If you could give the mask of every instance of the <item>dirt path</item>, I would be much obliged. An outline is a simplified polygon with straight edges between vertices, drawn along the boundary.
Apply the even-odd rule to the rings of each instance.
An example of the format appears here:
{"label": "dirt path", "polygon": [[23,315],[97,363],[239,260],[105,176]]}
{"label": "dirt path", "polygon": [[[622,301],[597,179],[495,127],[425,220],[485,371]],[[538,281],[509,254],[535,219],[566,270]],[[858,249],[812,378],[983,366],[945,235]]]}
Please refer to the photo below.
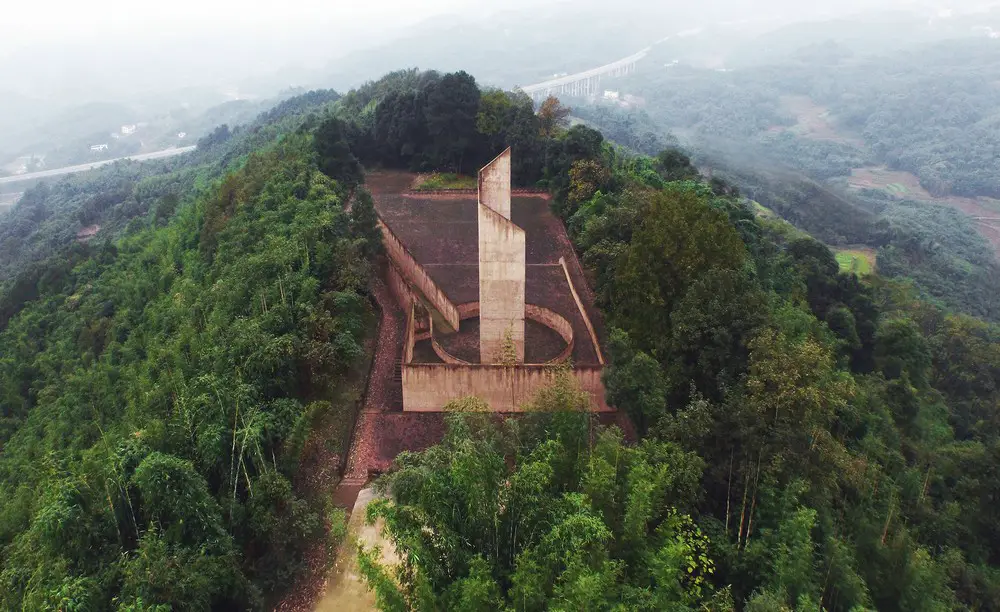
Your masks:
{"label": "dirt path", "polygon": [[355,551],[358,544],[362,544],[367,548],[377,545],[382,549],[382,563],[386,565],[396,564],[399,560],[390,542],[380,535],[384,524],[380,521],[373,526],[365,525],[364,517],[367,506],[375,497],[373,490],[367,487],[359,492],[348,525],[348,535],[337,556],[337,562],[331,574],[326,592],[314,607],[315,612],[349,612],[375,610],[375,597],[368,589],[358,570]]}
{"label": "dirt path", "polygon": [[[380,443],[385,427],[382,416],[402,416],[402,388],[397,373],[398,360],[401,355],[404,323],[403,315],[382,278],[377,275],[372,280],[372,294],[380,311],[380,320],[365,397],[355,425],[343,476],[332,493],[333,501],[336,506],[353,510],[350,517],[348,538],[337,553],[333,572],[323,571],[328,565],[326,554],[317,552],[317,561],[310,560],[310,567],[317,567],[275,610],[302,612],[313,610],[374,610],[374,600],[356,574],[354,537],[372,544],[377,539],[375,529],[363,526],[364,509],[372,497],[366,488],[372,470],[381,466]],[[339,465],[331,457],[326,467]],[[327,488],[334,483],[328,480]]]}
{"label": "dirt path", "polygon": [[[373,279],[371,291],[380,311],[380,320],[374,343],[374,353],[365,396],[355,425],[346,464],[322,442],[327,438],[320,432],[312,435],[303,450],[303,466],[299,471],[297,486],[316,492],[332,492],[334,505],[346,509],[354,507],[360,493],[369,480],[369,467],[377,448],[379,429],[371,415],[372,411],[401,409],[402,398],[401,383],[394,384],[395,356],[401,354],[403,316],[382,279],[376,275]],[[274,609],[283,612],[306,612],[317,609],[318,602],[326,601],[327,593],[337,585],[345,563],[353,562],[354,548],[345,543],[337,553],[333,573],[327,571],[330,566],[329,553],[325,542],[318,542],[306,554],[309,569],[287,595]],[[368,610],[374,607],[366,604],[360,607],[335,608],[345,610]],[[339,479],[339,467],[345,465],[344,477]],[[351,525],[364,517],[351,515]]]}
{"label": "dirt path", "polygon": [[381,312],[380,332],[378,338],[366,397],[356,425],[348,458],[342,486],[356,486],[368,480],[370,471],[376,462],[378,451],[378,418],[381,413],[402,411],[402,386],[399,371],[404,332],[404,315],[381,277],[375,277],[373,284],[373,294]]}

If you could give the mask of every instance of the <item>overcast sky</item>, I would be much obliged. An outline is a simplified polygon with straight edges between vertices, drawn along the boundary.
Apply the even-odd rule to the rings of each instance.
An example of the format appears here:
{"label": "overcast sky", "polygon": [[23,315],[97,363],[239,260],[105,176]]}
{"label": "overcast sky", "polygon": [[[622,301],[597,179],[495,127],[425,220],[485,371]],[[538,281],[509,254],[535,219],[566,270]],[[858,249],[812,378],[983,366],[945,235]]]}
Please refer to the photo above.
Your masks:
{"label": "overcast sky", "polygon": [[[224,31],[242,27],[251,30],[322,24],[349,21],[366,30],[406,25],[438,14],[489,10],[490,3],[473,0],[114,0],[7,0],[0,12],[0,51],[40,42],[85,40],[91,37],[114,35],[171,35],[223,26]],[[865,2],[828,2],[833,8],[839,5],[886,6],[914,5],[939,6],[943,10],[986,3],[991,0],[869,0]],[[723,5],[767,11],[778,5],[789,7],[789,0],[709,0],[700,6]],[[561,0],[503,0],[493,6],[499,9],[511,9],[556,3]],[[651,6],[671,0],[649,0]],[[610,7],[619,6],[618,2],[607,0]]]}
{"label": "overcast sky", "polygon": [[[37,99],[79,102],[94,99],[121,99],[125,93],[208,86],[229,88],[246,79],[278,74],[283,85],[312,85],[309,77],[356,49],[370,49],[419,29],[407,27],[428,20],[435,25],[457,23],[440,19],[445,14],[480,20],[492,12],[520,10],[526,25],[548,12],[554,16],[535,37],[559,38],[558,26],[573,18],[588,20],[587,7],[607,11],[608,20],[634,19],[646,29],[662,27],[663,35],[685,28],[726,21],[757,18],[798,19],[882,7],[921,6],[921,12],[930,14],[998,0],[741,0],[702,0],[696,4],[669,0],[379,0],[2,0],[0,11],[0,99],[5,91]],[[403,53],[394,67],[413,65]],[[319,83],[325,87],[343,83]],[[595,45],[609,41],[597,38]]]}
{"label": "overcast sky", "polygon": [[[473,9],[486,3],[463,0],[155,0],[11,0],[0,11],[0,51],[39,43],[86,41],[95,37],[148,35],[161,38],[219,29],[227,34],[244,29],[249,32],[300,27],[314,27],[348,22],[359,32],[404,26],[436,15]],[[550,4],[558,0],[505,0],[502,8],[514,8],[543,3]]]}

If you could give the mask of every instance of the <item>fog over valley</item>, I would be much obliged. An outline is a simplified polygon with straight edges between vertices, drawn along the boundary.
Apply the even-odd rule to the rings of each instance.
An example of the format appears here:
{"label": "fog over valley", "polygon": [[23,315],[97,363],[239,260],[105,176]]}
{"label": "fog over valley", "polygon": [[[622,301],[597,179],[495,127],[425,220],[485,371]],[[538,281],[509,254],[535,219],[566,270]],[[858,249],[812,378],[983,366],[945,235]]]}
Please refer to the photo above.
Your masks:
{"label": "fog over valley", "polygon": [[39,0],[0,7],[0,610],[540,611],[925,612],[1000,610],[1000,26],[1000,0],[708,0],[692,3],[633,0],[409,1]]}

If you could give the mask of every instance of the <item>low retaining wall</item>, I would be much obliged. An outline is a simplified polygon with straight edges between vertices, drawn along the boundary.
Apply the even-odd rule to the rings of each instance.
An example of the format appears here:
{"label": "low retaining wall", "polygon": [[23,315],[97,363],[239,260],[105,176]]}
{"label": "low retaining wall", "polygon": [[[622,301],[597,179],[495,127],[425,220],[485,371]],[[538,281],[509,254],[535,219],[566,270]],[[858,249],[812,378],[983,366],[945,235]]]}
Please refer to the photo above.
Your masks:
{"label": "low retaining wall", "polygon": [[599,362],[603,366],[605,363],[597,336],[596,332],[579,295],[577,292],[573,282],[564,257],[560,257],[559,262],[562,267],[572,295],[577,306],[580,314],[588,330],[596,354]]}
{"label": "low retaining wall", "polygon": [[[555,368],[531,365],[510,367],[486,365],[420,364],[409,364],[402,367],[403,400],[404,411],[421,412],[440,412],[449,401],[469,396],[475,396],[485,400],[496,412],[519,412],[525,404],[531,401],[538,391],[553,384],[559,371]],[[583,389],[591,396],[591,406],[594,411],[611,411],[605,401],[605,391],[602,379],[603,367],[585,366],[570,370]]]}
{"label": "low retaining wall", "polygon": [[404,349],[403,362],[407,364],[411,363],[413,359],[413,354],[414,346],[416,341],[415,336],[416,331],[415,318],[415,304],[411,304],[408,315],[403,351]]}
{"label": "low retaining wall", "polygon": [[[445,364],[460,365],[473,365],[468,362],[454,356],[445,350],[440,344],[434,334],[433,323],[433,319],[431,319],[429,337],[430,335],[431,345],[432,349],[435,353]],[[459,311],[461,312],[461,307],[459,307]]]}
{"label": "low retaining wall", "polygon": [[457,329],[459,325],[459,317],[457,309],[426,272],[412,256],[403,244],[395,235],[388,226],[379,219],[378,224],[383,236],[383,242],[390,260],[395,264],[398,272],[407,283],[422,293],[423,297],[439,312],[448,324]]}
{"label": "low retaining wall", "polygon": [[[552,310],[532,304],[525,304],[525,318],[542,324],[556,332],[560,335],[567,345],[558,356],[541,365],[554,365],[566,362],[572,354],[575,342],[573,326],[568,320]],[[432,326],[430,336],[433,349],[440,359],[447,364],[462,365],[474,365],[449,353],[437,341],[434,335]],[[457,305],[457,309],[461,320],[465,320],[478,317],[480,313],[480,302],[471,302]],[[427,336],[418,332],[416,340],[425,340]]]}
{"label": "low retaining wall", "polygon": [[526,318],[542,324],[558,333],[566,343],[564,350],[556,357],[548,362],[547,365],[565,363],[573,353],[575,342],[573,327],[569,321],[557,313],[549,309],[531,304],[526,304],[525,311]]}
{"label": "low retaining wall", "polygon": [[386,263],[386,283],[391,293],[399,305],[401,310],[405,313],[410,310],[415,301],[414,297],[411,290],[396,265],[391,258],[387,258]]}

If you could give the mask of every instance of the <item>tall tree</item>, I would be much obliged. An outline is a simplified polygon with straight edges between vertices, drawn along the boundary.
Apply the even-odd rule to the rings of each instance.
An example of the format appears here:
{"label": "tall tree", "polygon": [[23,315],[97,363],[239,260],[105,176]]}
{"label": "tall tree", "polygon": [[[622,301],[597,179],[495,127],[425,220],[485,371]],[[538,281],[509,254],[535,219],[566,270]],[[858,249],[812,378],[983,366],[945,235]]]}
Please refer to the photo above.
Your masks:
{"label": "tall tree", "polygon": [[430,159],[428,160],[433,166],[446,168],[461,173],[470,154],[474,151],[477,143],[477,119],[480,103],[480,92],[473,77],[464,71],[445,75],[438,81],[427,88],[425,114],[427,130],[430,141],[428,145]]}
{"label": "tall tree", "polygon": [[346,136],[346,128],[344,122],[336,118],[329,118],[320,125],[314,135],[314,143],[319,159],[319,168],[324,174],[339,181],[348,189],[353,189],[364,180],[361,166],[358,160],[352,152]]}
{"label": "tall tree", "polygon": [[614,287],[616,308],[611,318],[634,338],[642,339],[639,348],[649,350],[659,358],[666,357],[671,331],[669,314],[697,279],[713,268],[732,270],[740,268],[747,257],[744,245],[724,214],[709,205],[708,196],[695,189],[681,186],[645,193],[640,224],[635,230],[629,247],[620,256]]}
{"label": "tall tree", "polygon": [[558,98],[549,95],[541,104],[538,113],[540,124],[540,131],[543,136],[549,138],[555,137],[560,131],[565,129],[568,125],[568,120],[570,113],[570,109],[562,105]]}

